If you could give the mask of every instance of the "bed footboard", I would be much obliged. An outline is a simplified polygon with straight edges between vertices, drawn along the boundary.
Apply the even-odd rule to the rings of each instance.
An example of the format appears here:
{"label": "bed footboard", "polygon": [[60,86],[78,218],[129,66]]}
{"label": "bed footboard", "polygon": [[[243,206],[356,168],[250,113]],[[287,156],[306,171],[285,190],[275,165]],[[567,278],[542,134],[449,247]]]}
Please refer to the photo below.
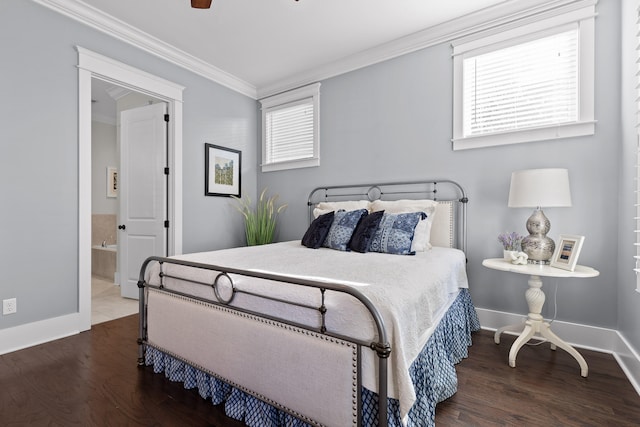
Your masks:
{"label": "bed footboard", "polygon": [[[160,257],[150,257],[143,264],[139,276],[140,312],[139,365],[144,365],[145,346],[151,346],[214,376],[312,425],[361,425],[361,350],[376,352],[378,358],[379,426],[387,426],[387,365],[391,349],[381,315],[368,298],[354,289],[342,285],[227,268]],[[232,280],[233,274],[315,288],[323,295],[323,304],[316,308],[323,319],[325,314],[324,295],[326,290],[346,293],[357,299],[368,311],[377,328],[377,336],[367,341],[351,337],[339,336],[327,331],[322,320],[317,329],[235,307],[229,305],[235,291]],[[160,285],[150,285],[148,267],[155,262],[181,265],[218,272],[215,283],[199,283],[204,286],[213,287],[215,300],[183,294]],[[221,277],[231,286],[230,297],[217,287]],[[172,276],[172,280],[189,280]]]}

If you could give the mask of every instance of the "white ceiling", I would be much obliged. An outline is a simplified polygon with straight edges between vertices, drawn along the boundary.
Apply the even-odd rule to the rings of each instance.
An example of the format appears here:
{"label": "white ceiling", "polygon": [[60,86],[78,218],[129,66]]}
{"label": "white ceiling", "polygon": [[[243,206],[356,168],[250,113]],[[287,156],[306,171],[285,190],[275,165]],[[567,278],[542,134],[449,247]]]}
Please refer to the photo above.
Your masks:
{"label": "white ceiling", "polygon": [[[292,81],[296,75],[312,73],[316,69],[350,57],[476,11],[504,2],[504,0],[237,0],[214,0],[210,10],[192,9],[188,0],[83,0],[85,4],[97,9],[162,41],[257,89],[276,85],[283,80]],[[84,3],[79,0],[72,3]]]}
{"label": "white ceiling", "polygon": [[116,99],[108,94],[116,87],[112,83],[108,83],[98,79],[92,79],[92,120],[116,126]]}

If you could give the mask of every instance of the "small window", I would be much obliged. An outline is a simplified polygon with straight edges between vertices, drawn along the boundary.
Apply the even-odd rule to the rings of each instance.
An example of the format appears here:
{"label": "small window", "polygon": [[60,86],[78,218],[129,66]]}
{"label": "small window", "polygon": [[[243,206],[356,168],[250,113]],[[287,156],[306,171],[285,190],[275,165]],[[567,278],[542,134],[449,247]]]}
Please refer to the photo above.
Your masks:
{"label": "small window", "polygon": [[319,166],[319,83],[317,83],[261,100],[262,108],[262,172],[297,168]]}
{"label": "small window", "polygon": [[583,10],[481,38],[475,38],[454,44],[454,117],[453,150],[594,134],[595,128],[593,113],[593,71],[594,67],[593,14]]}

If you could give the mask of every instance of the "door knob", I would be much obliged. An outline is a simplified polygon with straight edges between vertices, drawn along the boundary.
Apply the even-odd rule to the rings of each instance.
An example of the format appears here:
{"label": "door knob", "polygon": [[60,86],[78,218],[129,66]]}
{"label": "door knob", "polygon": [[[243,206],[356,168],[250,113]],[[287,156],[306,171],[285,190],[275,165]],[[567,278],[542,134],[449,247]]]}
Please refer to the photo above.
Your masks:
{"label": "door knob", "polygon": [[119,224],[118,229],[123,230],[127,229],[126,228],[126,225],[122,224],[124,225],[120,225]]}

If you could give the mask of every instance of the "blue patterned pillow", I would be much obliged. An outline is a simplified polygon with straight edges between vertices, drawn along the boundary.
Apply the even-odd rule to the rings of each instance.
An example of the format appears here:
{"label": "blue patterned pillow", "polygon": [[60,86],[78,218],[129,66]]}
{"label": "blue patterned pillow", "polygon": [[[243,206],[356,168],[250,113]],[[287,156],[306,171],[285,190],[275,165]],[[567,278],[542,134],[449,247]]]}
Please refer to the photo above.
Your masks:
{"label": "blue patterned pillow", "polygon": [[391,214],[385,213],[383,216],[379,226],[375,233],[370,245],[370,251],[393,254],[410,255],[414,255],[416,251],[411,251],[411,246],[415,228],[418,223],[426,215],[422,212],[417,212],[413,213]]}
{"label": "blue patterned pillow", "polygon": [[332,211],[322,215],[321,215],[312,222],[303,237],[301,243],[308,248],[317,249],[322,245],[329,231],[334,218],[334,212]]}
{"label": "blue patterned pillow", "polygon": [[358,224],[352,236],[349,246],[351,250],[362,253],[369,251],[370,243],[379,225],[385,211],[379,211],[363,216]]}
{"label": "blue patterned pillow", "polygon": [[344,251],[348,250],[348,246],[353,233],[361,218],[368,213],[366,209],[358,209],[360,210],[348,211],[340,210],[335,212],[334,219],[328,234],[324,241],[323,246],[333,249]]}

